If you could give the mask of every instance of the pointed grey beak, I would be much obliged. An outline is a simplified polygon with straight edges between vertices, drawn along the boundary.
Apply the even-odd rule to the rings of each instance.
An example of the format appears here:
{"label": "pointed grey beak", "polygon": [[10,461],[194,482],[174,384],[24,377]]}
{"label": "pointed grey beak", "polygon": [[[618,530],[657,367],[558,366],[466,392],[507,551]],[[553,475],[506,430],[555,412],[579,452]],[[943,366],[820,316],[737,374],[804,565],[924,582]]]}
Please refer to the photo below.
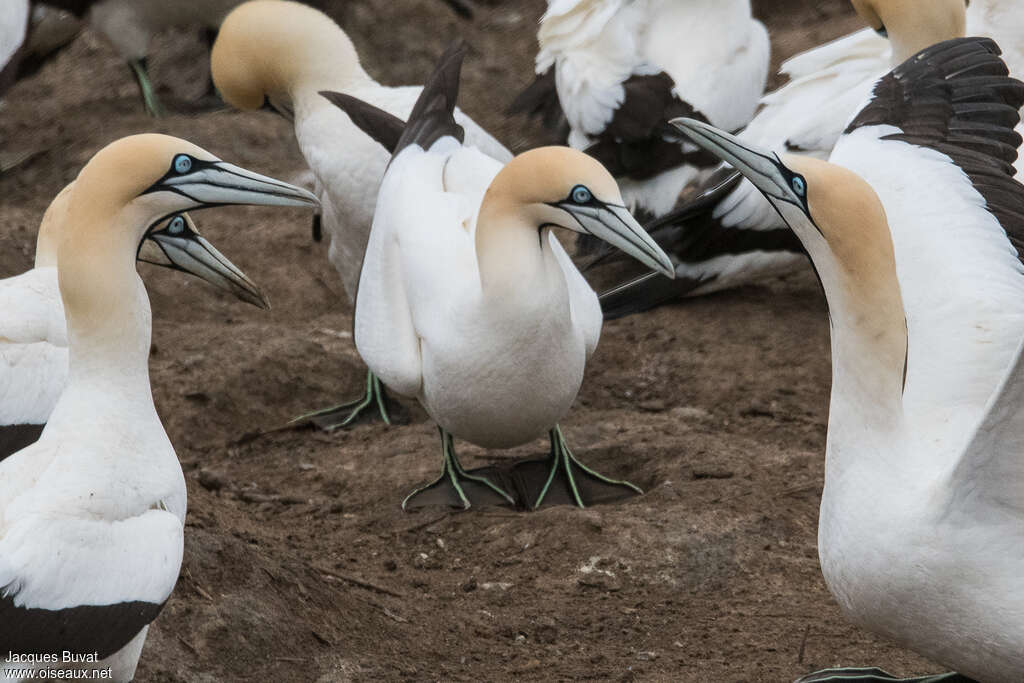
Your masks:
{"label": "pointed grey beak", "polygon": [[173,216],[158,224],[148,232],[140,246],[137,259],[144,262],[189,273],[198,277],[244,301],[263,309],[270,309],[270,303],[253,282],[200,234],[188,214],[181,213]]}
{"label": "pointed grey beak", "polygon": [[587,205],[580,205],[569,202],[563,202],[556,205],[572,215],[582,228],[581,232],[586,232],[616,247],[646,266],[670,278],[675,279],[675,270],[671,260],[624,206],[598,202]]}
{"label": "pointed grey beak", "polygon": [[757,187],[763,193],[773,198],[792,203],[800,204],[800,199],[794,195],[789,182],[780,169],[784,167],[776,154],[741,140],[730,134],[702,122],[687,118],[677,118],[670,121],[672,125],[688,136],[693,142],[730,164]]}
{"label": "pointed grey beak", "polygon": [[319,200],[309,191],[222,161],[196,161],[188,172],[181,174],[169,174],[146,192],[168,191],[180,194],[196,202],[196,208],[225,205],[251,205],[319,207]]}

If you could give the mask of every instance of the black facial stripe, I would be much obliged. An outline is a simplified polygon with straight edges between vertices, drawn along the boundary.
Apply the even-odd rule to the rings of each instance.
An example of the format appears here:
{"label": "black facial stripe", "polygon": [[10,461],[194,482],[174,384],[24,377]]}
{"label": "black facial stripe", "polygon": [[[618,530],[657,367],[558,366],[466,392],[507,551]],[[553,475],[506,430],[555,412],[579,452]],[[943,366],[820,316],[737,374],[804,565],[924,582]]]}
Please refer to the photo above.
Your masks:
{"label": "black facial stripe", "polygon": [[180,177],[191,174],[204,169],[210,168],[215,166],[217,162],[206,161],[197,159],[188,155],[184,155],[189,157],[192,163],[190,170],[183,174],[176,171],[174,167],[174,160],[183,155],[178,154],[173,157],[169,170],[149,188],[140,193],[140,196],[165,189],[161,187],[165,181],[173,177]]}

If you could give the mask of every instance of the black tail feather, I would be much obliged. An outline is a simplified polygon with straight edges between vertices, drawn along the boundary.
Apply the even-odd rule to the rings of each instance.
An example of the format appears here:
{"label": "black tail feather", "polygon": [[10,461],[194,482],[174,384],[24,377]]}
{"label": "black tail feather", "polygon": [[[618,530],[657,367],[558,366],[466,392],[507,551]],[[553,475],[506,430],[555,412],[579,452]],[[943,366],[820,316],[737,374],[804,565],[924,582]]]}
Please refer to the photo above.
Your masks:
{"label": "black tail feather", "polygon": [[454,113],[459,90],[461,68],[467,49],[465,41],[459,41],[449,46],[441,57],[435,70],[425,84],[423,89],[413,108],[401,137],[396,146],[394,153],[398,154],[407,146],[415,144],[426,150],[441,137],[454,136],[461,143],[464,139],[464,129],[455,122]]}
{"label": "black tail feather", "polygon": [[320,91],[321,95],[344,111],[359,128],[395,155],[407,146],[415,144],[427,149],[440,138],[447,136],[455,137],[461,143],[464,139],[464,129],[455,122],[454,111],[458,94],[461,67],[466,51],[466,44],[460,41],[451,45],[442,56],[434,72],[426,83],[414,106],[407,122],[367,102],[343,93],[328,91]]}
{"label": "black tail feather", "polygon": [[359,99],[343,93],[331,91],[320,91],[320,94],[345,112],[356,126],[383,146],[390,152],[394,154],[406,124],[402,120],[371,104]]}

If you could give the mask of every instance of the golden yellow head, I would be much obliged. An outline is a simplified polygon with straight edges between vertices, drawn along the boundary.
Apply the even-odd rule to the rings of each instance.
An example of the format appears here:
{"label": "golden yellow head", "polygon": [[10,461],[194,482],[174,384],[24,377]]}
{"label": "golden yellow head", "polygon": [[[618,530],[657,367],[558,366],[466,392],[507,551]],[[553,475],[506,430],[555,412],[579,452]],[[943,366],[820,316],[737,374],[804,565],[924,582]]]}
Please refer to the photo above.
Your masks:
{"label": "golden yellow head", "polygon": [[567,200],[571,201],[573,190],[578,187],[584,188],[598,202],[622,205],[623,201],[617,183],[611,174],[595,159],[575,149],[561,146],[549,146],[534,149],[518,155],[503,168],[493,182],[487,192],[488,200],[492,201],[499,200],[512,201],[522,204],[552,204]]}
{"label": "golden yellow head", "polygon": [[354,79],[365,77],[354,46],[341,28],[325,14],[304,4],[282,0],[252,0],[237,7],[225,18],[211,53],[211,71],[215,85],[226,102],[239,109],[250,110],[261,108],[266,99],[282,103],[290,102],[297,88],[310,87],[314,93],[322,89],[342,89]]}
{"label": "golden yellow head", "polygon": [[[119,210],[131,204],[166,176],[192,169],[195,161],[214,162],[217,158],[196,145],[181,139],[161,134],[139,134],[118,139],[97,152],[82,169],[76,179],[71,211],[75,217],[91,215],[94,209],[111,212]],[[183,157],[189,157],[187,170],[184,166]]]}
{"label": "golden yellow head", "polygon": [[803,177],[808,214],[837,258],[848,270],[859,272],[869,278],[863,271],[893,263],[893,249],[885,210],[876,192],[863,178],[847,168],[810,157],[786,154],[780,158],[784,166]]}
{"label": "golden yellow head", "polygon": [[597,160],[581,152],[567,147],[552,146],[539,148],[518,155],[497,174],[485,194],[477,227],[478,255],[483,242],[489,241],[496,225],[517,225],[533,231],[540,228],[558,227],[593,235],[621,249],[649,267],[674,278],[674,269],[669,258],[636,221],[625,206],[615,179]]}
{"label": "golden yellow head", "polygon": [[965,32],[966,14],[966,0],[851,0],[856,11],[875,31],[885,32],[893,45],[894,63],[900,63],[919,51],[939,42],[963,36]]}

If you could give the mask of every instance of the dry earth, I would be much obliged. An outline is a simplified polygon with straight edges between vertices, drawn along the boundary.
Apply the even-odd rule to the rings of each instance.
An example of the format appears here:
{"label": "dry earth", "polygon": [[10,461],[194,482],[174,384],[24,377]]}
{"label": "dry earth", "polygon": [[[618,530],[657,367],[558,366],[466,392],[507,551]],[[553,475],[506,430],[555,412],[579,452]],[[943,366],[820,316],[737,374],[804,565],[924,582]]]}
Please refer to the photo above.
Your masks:
{"label": "dry earth", "polygon": [[[527,680],[784,681],[828,665],[876,663],[900,673],[923,673],[936,667],[845,623],[822,581],[814,548],[829,387],[828,331],[823,300],[809,273],[682,304],[606,325],[577,404],[563,425],[578,454],[600,470],[640,482],[649,493],[622,504],[582,510],[561,507],[530,514],[500,509],[400,511],[398,504],[406,491],[437,474],[436,429],[417,408],[411,425],[389,429],[373,423],[331,435],[304,429],[272,431],[302,412],[355,394],[364,372],[350,340],[351,311],[322,245],[311,242],[308,213],[238,208],[200,213],[196,219],[209,238],[263,286],[275,307],[265,314],[177,273],[142,266],[154,311],[152,382],[157,406],[186,473],[190,499],[184,563],[176,590],[150,632],[137,677],[143,681]],[[101,145],[126,134],[155,130],[185,137],[234,162],[279,177],[295,177],[304,167],[289,126],[274,116],[227,111],[153,121],[142,115],[131,74],[104,43],[87,33],[38,75],[14,87],[0,113],[0,149],[38,148],[42,153],[0,181],[0,277],[30,266],[36,226],[49,200]],[[475,21],[458,20],[439,0],[337,0],[328,7],[357,43],[369,71],[391,85],[422,81],[446,43],[460,34],[470,42],[461,106],[517,151],[545,139],[540,129],[502,112],[530,76],[541,0],[480,5]],[[773,32],[776,60],[858,26],[841,0],[755,3]],[[203,91],[205,53],[194,35],[163,35],[151,64],[168,100],[193,98]],[[539,441],[512,452],[462,451],[471,466],[545,452]]]}

